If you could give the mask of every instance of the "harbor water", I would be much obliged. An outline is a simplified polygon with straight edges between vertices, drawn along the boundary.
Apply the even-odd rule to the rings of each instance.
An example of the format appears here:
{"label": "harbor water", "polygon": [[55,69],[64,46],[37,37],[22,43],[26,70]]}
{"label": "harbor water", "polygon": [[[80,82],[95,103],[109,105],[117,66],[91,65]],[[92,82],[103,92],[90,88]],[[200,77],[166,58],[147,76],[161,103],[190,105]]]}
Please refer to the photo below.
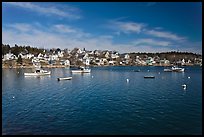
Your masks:
{"label": "harbor water", "polygon": [[[24,77],[23,72],[31,72],[31,69],[2,69],[2,134],[7,135],[20,134],[47,135],[58,134],[62,135],[71,134],[84,134],[89,135],[93,134],[108,135],[122,134],[123,135],[129,134],[140,135],[157,135],[164,134],[175,135],[177,134],[198,135],[202,134],[202,68],[198,66],[196,67],[185,67],[185,72],[164,72],[164,67],[158,67],[150,66],[148,67],[122,66],[115,67],[95,67],[91,68],[91,73],[85,74],[71,74],[71,69],[63,68],[51,68],[51,76],[29,77]],[[57,81],[58,77],[68,77],[72,75],[72,80]],[[152,79],[145,79],[144,76],[156,76]],[[181,86],[184,84],[186,85],[186,90]],[[133,70],[140,70],[139,72]]]}

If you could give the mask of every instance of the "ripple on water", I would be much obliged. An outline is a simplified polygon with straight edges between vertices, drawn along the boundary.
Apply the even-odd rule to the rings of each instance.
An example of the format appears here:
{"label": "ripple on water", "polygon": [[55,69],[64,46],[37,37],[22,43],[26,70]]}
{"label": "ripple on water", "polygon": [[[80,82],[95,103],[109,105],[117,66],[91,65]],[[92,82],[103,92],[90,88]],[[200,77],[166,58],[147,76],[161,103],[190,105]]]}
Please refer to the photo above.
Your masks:
{"label": "ripple on water", "polygon": [[[119,67],[113,68],[105,67],[103,68],[94,68],[90,75],[73,75],[73,79],[70,81],[57,82],[56,78],[64,75],[69,75],[69,71],[62,69],[52,69],[52,73],[51,77],[35,78],[24,78],[21,74],[17,75],[12,73],[17,73],[9,70],[3,71],[4,74],[2,78],[3,82],[2,103],[2,134],[29,134],[95,134],[173,134],[182,134],[201,133],[202,107],[202,94],[201,70],[196,70],[191,72],[187,72],[183,75],[179,73],[162,73],[163,67]],[[156,79],[144,79],[143,76],[150,73],[156,75]],[[190,82],[185,93],[180,86],[185,82]],[[185,81],[184,76],[191,76],[191,81]],[[130,71],[140,68],[141,72],[137,73]],[[129,84],[125,81],[129,78]],[[151,72],[147,72],[148,68]],[[15,95],[15,99],[11,98]],[[156,74],[161,72],[158,76]]]}

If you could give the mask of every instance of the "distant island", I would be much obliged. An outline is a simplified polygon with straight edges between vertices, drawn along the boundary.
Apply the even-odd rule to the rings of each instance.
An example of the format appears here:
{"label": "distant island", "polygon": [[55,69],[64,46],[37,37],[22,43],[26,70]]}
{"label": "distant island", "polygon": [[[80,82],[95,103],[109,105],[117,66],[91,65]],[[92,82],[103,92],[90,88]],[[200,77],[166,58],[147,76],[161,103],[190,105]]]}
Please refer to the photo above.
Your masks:
{"label": "distant island", "polygon": [[120,53],[116,51],[102,50],[97,50],[89,51],[84,48],[83,49],[77,48],[71,49],[73,50],[67,49],[62,49],[58,48],[46,49],[28,46],[19,46],[15,44],[15,46],[11,47],[7,44],[2,44],[2,68],[32,68],[36,65],[40,64],[43,67],[67,67],[90,66],[174,66],[172,65],[190,66],[197,65],[202,66],[202,55],[194,53],[184,52],[173,51],[169,52],[155,53],[144,53],[139,52],[125,53],[120,54]]}

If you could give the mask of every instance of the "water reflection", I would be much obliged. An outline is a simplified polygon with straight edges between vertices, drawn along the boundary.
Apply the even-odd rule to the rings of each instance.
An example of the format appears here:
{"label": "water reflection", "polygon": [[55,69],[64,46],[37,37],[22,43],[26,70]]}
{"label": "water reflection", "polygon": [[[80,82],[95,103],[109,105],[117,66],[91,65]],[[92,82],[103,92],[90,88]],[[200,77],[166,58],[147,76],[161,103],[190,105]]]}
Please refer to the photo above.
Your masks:
{"label": "water reflection", "polygon": [[26,78],[34,78],[41,79],[50,78],[52,76],[48,75],[45,75],[41,76],[23,76]]}

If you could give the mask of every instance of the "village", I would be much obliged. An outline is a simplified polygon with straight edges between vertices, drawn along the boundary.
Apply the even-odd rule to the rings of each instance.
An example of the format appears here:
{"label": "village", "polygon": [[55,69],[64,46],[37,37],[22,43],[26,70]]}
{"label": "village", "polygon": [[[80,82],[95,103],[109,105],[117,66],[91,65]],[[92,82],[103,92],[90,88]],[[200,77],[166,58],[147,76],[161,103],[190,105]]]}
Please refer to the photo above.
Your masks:
{"label": "village", "polygon": [[36,65],[39,64],[43,67],[53,68],[58,67],[74,67],[83,66],[87,67],[92,66],[171,66],[175,65],[188,66],[197,65],[202,66],[202,56],[193,55],[189,54],[184,54],[180,55],[179,53],[173,52],[168,53],[164,54],[160,53],[156,54],[150,53],[152,54],[146,53],[125,53],[121,54],[116,51],[100,50],[89,51],[84,48],[82,49],[78,48],[74,48],[73,50],[64,49],[64,51],[58,48],[54,50],[45,50],[41,53],[35,54],[29,53],[26,49],[22,52],[21,52],[16,56],[10,51],[2,56],[2,68],[32,68]]}

